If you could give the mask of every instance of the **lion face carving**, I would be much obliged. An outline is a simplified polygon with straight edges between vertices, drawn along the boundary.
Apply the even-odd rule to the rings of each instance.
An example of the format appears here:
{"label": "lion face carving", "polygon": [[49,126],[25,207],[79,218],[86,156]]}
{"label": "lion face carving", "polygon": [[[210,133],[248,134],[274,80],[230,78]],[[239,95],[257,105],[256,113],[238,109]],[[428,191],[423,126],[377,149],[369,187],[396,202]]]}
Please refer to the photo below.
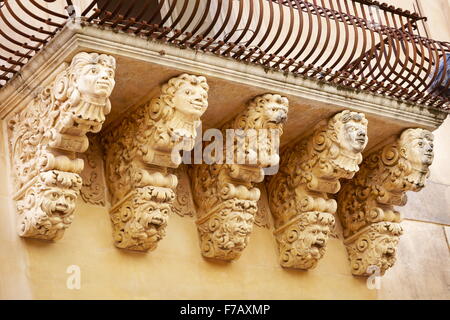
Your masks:
{"label": "lion face carving", "polygon": [[288,102],[287,98],[278,95],[274,95],[266,94],[262,98],[265,103],[264,112],[265,117],[269,128],[277,128],[281,124],[285,123],[287,120],[288,106]]}

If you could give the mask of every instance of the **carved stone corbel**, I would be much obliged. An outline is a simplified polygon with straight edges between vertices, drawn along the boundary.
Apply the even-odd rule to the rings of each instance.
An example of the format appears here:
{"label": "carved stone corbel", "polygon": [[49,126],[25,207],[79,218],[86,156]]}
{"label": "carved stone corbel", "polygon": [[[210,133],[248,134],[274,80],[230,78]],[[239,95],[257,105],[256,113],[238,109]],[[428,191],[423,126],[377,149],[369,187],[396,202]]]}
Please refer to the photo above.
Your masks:
{"label": "carved stone corbel", "polygon": [[[233,139],[232,144],[228,140],[224,153],[223,161],[217,161],[212,164],[193,165],[190,169],[190,174],[194,201],[197,207],[197,227],[199,232],[201,252],[204,257],[222,260],[233,260],[238,258],[247,245],[257,210],[257,202],[260,196],[260,191],[254,184],[263,181],[266,168],[277,168],[279,160],[278,150],[279,138],[282,133],[282,125],[287,120],[288,104],[287,98],[273,94],[267,94],[257,97],[251,101],[245,110],[231,121],[224,125],[221,132],[226,139]],[[230,131],[242,136],[235,139],[228,134]],[[251,129],[253,133],[262,133],[256,137],[249,133]],[[240,158],[239,153],[245,157]],[[227,158],[230,154],[232,159]]]}
{"label": "carved stone corbel", "polygon": [[173,209],[173,202],[178,181],[176,176],[168,172],[168,168],[176,168],[181,162],[180,150],[188,151],[193,148],[196,136],[196,129],[200,124],[200,117],[206,111],[208,104],[207,100],[208,86],[204,77],[183,74],[170,80],[162,86],[161,95],[147,103],[121,122],[119,126],[108,131],[103,137],[103,144],[105,148],[105,169],[112,207],[110,213],[113,226],[113,237],[117,248],[141,251],[153,250],[164,236],[169,214]]}
{"label": "carved stone corbel", "polygon": [[393,206],[403,206],[407,203],[406,191],[418,191],[424,187],[425,180],[429,173],[429,168],[433,159],[433,134],[425,129],[407,129],[401,135],[399,139],[370,154],[364,161],[359,172],[354,179],[345,184],[338,196],[338,214],[343,226],[344,236],[353,275],[369,276],[375,271],[374,266],[378,267],[381,275],[395,263],[397,246],[400,234],[404,233],[400,224],[402,218],[400,212],[395,210]]}
{"label": "carved stone corbel", "polygon": [[329,236],[334,227],[335,221],[334,215],[337,207],[336,201],[329,198],[329,194],[336,194],[340,188],[339,179],[351,179],[358,170],[362,159],[361,153],[367,144],[367,121],[363,114],[346,110],[337,114],[326,123],[318,125],[313,134],[305,138],[295,145],[287,147],[282,153],[282,159],[279,172],[269,179],[268,186],[269,204],[274,219],[275,229],[274,233],[278,244],[280,265],[284,267],[303,269],[310,269],[315,267],[324,254]]}
{"label": "carved stone corbel", "polygon": [[64,63],[62,70],[51,83],[40,92],[24,110],[14,115],[8,122],[8,131],[15,189],[16,193],[14,198],[19,216],[18,231],[20,236],[48,240],[56,240],[61,238],[73,219],[73,213],[82,182],[79,175],[83,168],[83,160],[76,155],[87,150],[89,143],[86,134],[90,132],[98,132],[111,108],[109,97],[114,86],[115,60],[112,56],[102,54],[81,52],[74,56],[70,65]]}

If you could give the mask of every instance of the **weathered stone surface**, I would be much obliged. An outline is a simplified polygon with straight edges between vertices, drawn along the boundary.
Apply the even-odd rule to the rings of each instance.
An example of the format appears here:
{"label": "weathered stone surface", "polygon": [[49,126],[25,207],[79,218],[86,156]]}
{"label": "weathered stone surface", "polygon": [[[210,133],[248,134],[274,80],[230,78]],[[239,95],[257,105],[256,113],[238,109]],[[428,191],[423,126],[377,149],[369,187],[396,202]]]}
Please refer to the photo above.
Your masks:
{"label": "weathered stone surface", "polygon": [[[192,165],[190,172],[194,201],[197,207],[197,223],[200,239],[201,252],[204,257],[228,261],[238,259],[247,245],[252,230],[257,208],[257,202],[260,197],[260,191],[255,184],[263,181],[265,173],[263,169],[277,166],[279,161],[278,147],[283,125],[287,119],[288,105],[288,100],[284,97],[274,94],[267,94],[257,97],[250,101],[246,109],[222,128],[222,137],[229,139],[228,130],[237,134],[238,130],[244,134],[242,141],[232,136],[233,141],[226,141],[226,148],[216,155],[213,164]],[[251,130],[256,133],[263,131],[267,134],[264,140],[259,136],[249,136]],[[221,157],[228,160],[217,161]],[[242,162],[239,155],[243,155]],[[228,161],[229,154],[232,160]]]}
{"label": "weathered stone surface", "polygon": [[83,160],[77,157],[77,153],[83,153],[88,147],[89,143],[86,133],[98,133],[112,107],[109,98],[114,86],[115,60],[112,56],[102,54],[81,52],[75,55],[70,65],[64,64],[58,70],[63,69],[55,77],[24,110],[12,116],[8,122],[10,149],[16,193],[14,198],[19,216],[19,234],[24,237],[52,240],[60,239],[72,221],[75,202],[80,190],[82,182],[80,175],[84,165]]}
{"label": "weathered stone surface", "polygon": [[380,282],[380,289],[377,293],[379,299],[450,299],[450,253],[449,248],[446,244],[444,231],[442,226],[422,222],[406,220],[402,222],[404,233],[398,246],[398,256],[397,261],[394,266],[383,276]]}
{"label": "weathered stone surface", "polygon": [[143,105],[114,128],[103,135],[103,144],[105,148],[105,162],[107,182],[111,196],[112,206],[110,213],[113,226],[114,244],[120,248],[140,251],[153,250],[165,234],[169,213],[172,212],[178,180],[176,176],[168,171],[168,168],[177,168],[181,162],[179,151],[193,149],[196,136],[196,128],[201,124],[200,118],[208,106],[207,96],[209,88],[204,77],[183,74],[170,80],[162,86],[160,96]]}
{"label": "weathered stone surface", "polygon": [[381,275],[395,263],[397,247],[399,237],[403,232],[400,224],[402,217],[400,213],[394,209],[394,205],[403,206],[407,203],[406,191],[420,191],[423,187],[429,172],[428,168],[433,160],[433,136],[428,130],[418,129],[406,129],[397,140],[372,153],[365,158],[360,171],[353,180],[346,182],[338,196],[338,214],[343,225],[344,242],[347,246],[353,274],[367,276],[373,273],[369,270],[375,265]]}
{"label": "weathered stone surface", "polygon": [[346,110],[337,114],[327,122],[318,125],[312,134],[298,143],[285,149],[282,154],[282,159],[279,172],[269,179],[268,187],[270,207],[274,218],[275,228],[274,232],[279,248],[279,261],[282,266],[301,269],[309,269],[314,268],[325,253],[328,238],[333,231],[335,222],[336,201],[328,196],[338,192],[340,188],[339,178],[350,179],[358,171],[362,158],[362,152],[367,144],[367,121],[363,114]]}

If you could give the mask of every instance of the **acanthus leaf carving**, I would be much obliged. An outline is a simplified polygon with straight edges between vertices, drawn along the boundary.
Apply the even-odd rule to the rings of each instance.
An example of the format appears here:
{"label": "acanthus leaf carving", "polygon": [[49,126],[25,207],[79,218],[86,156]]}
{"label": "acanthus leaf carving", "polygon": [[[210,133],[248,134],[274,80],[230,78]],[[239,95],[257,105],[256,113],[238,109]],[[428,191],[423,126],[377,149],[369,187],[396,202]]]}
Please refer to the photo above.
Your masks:
{"label": "acanthus leaf carving", "polygon": [[197,134],[196,129],[200,124],[200,117],[206,110],[208,105],[207,96],[209,88],[204,77],[184,74],[169,80],[161,89],[161,95],[141,106],[128,117],[122,120],[120,124],[103,135],[103,144],[105,148],[105,167],[108,187],[111,197],[112,207],[110,214],[113,225],[113,237],[118,248],[141,251],[154,250],[164,235],[168,217],[174,209],[173,205],[178,181],[177,176],[169,172],[169,168],[177,168],[181,162],[180,150],[188,151],[193,148]]}
{"label": "acanthus leaf carving", "polygon": [[[224,153],[233,157],[232,162],[192,165],[189,172],[191,179],[194,201],[197,207],[197,228],[199,233],[201,253],[204,257],[228,261],[238,259],[246,247],[253,228],[260,191],[255,185],[263,181],[266,168],[278,165],[279,157],[278,152],[279,138],[282,133],[282,127],[287,118],[288,106],[287,98],[274,94],[265,94],[252,99],[245,110],[223,126],[221,131],[223,136],[231,137],[226,133],[230,129],[241,137],[233,140],[225,149]],[[261,136],[249,134],[252,129],[252,133],[272,131],[271,135]],[[239,152],[244,155],[243,161],[239,161]]]}
{"label": "acanthus leaf carving", "polygon": [[433,159],[433,134],[425,129],[406,129],[395,142],[388,144],[366,157],[359,172],[354,179],[345,184],[338,196],[338,214],[343,226],[346,246],[354,275],[370,276],[369,266],[378,266],[381,276],[395,263],[396,248],[399,238],[403,231],[400,223],[402,219],[401,213],[395,210],[394,206],[404,206],[407,200],[406,191],[420,191],[424,186],[425,180],[429,173],[429,168]]}
{"label": "acanthus leaf carving", "polygon": [[63,64],[58,70],[62,70],[30,103],[25,109],[12,116],[8,122],[10,148],[16,193],[15,198],[17,211],[19,215],[19,232],[20,236],[49,240],[59,239],[72,220],[75,200],[78,196],[81,186],[80,174],[84,166],[83,160],[77,157],[77,153],[82,153],[88,148],[89,142],[85,134],[98,132],[111,108],[109,97],[115,84],[114,77],[116,63],[112,56],[102,54],[81,52],[75,55],[69,65]]}
{"label": "acanthus leaf carving", "polygon": [[101,156],[101,149],[97,140],[95,139],[90,139],[89,149],[84,153],[78,155],[84,160],[84,168],[80,175],[81,175],[83,182],[80,192],[81,198],[86,202],[94,205],[105,206],[106,202],[106,190],[104,178],[103,162]]}
{"label": "acanthus leaf carving", "polygon": [[358,170],[362,159],[361,153],[367,144],[367,121],[363,114],[346,110],[337,114],[326,123],[318,125],[313,134],[286,148],[282,153],[282,159],[279,172],[268,180],[269,205],[274,219],[275,229],[274,233],[278,244],[280,265],[284,267],[303,269],[309,269],[314,268],[325,253],[327,242],[333,231],[335,223],[334,215],[337,208],[336,201],[328,196],[338,192],[340,188],[340,179],[351,179]]}

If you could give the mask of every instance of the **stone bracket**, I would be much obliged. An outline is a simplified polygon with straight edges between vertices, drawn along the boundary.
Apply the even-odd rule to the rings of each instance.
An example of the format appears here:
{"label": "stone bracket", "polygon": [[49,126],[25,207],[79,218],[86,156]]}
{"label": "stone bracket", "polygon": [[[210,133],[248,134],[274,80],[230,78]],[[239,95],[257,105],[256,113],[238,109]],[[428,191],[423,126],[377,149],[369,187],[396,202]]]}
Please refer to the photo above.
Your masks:
{"label": "stone bracket", "polygon": [[[194,201],[197,207],[197,228],[199,233],[201,253],[206,258],[229,261],[238,259],[246,247],[253,228],[260,191],[255,185],[263,181],[265,174],[264,169],[278,166],[279,159],[278,152],[279,138],[282,133],[282,126],[286,122],[288,109],[288,102],[287,98],[274,94],[266,94],[257,97],[250,101],[246,109],[222,127],[222,136],[230,139],[229,131],[236,133],[232,141],[226,141],[227,145],[224,152],[224,160],[228,154],[233,155],[233,162],[195,165],[191,166],[189,171],[192,185]],[[276,133],[274,136],[266,133],[271,130]],[[239,163],[238,159],[244,160]],[[240,158],[239,153],[244,156]]]}
{"label": "stone bracket", "polygon": [[370,276],[376,266],[382,276],[395,263],[397,246],[399,238],[403,231],[400,223],[402,219],[401,214],[393,207],[406,205],[406,191],[420,191],[424,186],[425,180],[429,173],[429,168],[433,159],[433,134],[425,129],[406,129],[395,142],[388,144],[366,157],[358,174],[344,185],[338,196],[338,214],[343,226],[345,242],[351,264],[352,274],[360,276]]}
{"label": "stone bracket", "polygon": [[65,64],[58,68],[58,74],[29,104],[25,109],[13,115],[8,120],[8,133],[15,189],[16,209],[19,215],[19,234],[24,237],[48,240],[56,240],[61,238],[73,219],[73,213],[82,182],[80,175],[85,162],[76,155],[87,150],[89,144],[86,133],[99,131],[110,109],[109,97],[114,87],[115,59],[111,56],[102,54],[81,52],[75,55],[69,65]]}
{"label": "stone bracket", "polygon": [[325,253],[327,242],[335,224],[336,201],[329,198],[329,194],[337,193],[340,188],[339,179],[350,179],[358,171],[362,158],[361,153],[367,144],[367,121],[363,114],[346,110],[337,114],[326,123],[318,125],[312,134],[299,142],[286,148],[283,152],[279,173],[269,179],[268,185],[269,203],[274,218],[275,228],[274,234],[278,244],[280,265],[284,267],[303,269],[309,269],[314,268]]}

